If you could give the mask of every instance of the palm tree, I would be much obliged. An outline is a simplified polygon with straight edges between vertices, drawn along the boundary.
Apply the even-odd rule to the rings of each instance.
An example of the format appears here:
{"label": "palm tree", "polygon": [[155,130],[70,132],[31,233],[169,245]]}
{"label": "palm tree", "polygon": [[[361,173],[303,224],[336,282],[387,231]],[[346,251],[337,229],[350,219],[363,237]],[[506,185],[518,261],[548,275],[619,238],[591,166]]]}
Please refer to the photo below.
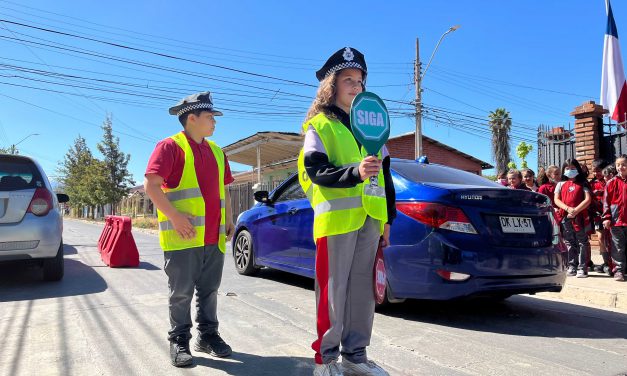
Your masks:
{"label": "palm tree", "polygon": [[494,111],[490,112],[489,117],[489,124],[492,134],[492,154],[496,167],[497,173],[507,171],[508,162],[511,160],[510,155],[510,136],[509,134],[512,122],[508,111],[504,108],[498,108]]}

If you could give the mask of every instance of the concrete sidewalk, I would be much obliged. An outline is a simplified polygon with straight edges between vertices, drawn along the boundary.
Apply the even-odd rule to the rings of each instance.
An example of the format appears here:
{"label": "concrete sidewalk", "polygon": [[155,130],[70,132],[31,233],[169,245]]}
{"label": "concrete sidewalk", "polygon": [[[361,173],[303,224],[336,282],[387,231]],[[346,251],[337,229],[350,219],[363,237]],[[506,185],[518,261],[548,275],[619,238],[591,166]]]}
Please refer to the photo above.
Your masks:
{"label": "concrete sidewalk", "polygon": [[[608,275],[591,271],[588,278],[567,277],[565,285],[563,289],[559,294],[551,293],[544,293],[538,294],[538,296],[555,299],[577,302],[583,302],[601,307],[605,307],[623,310],[627,310],[627,282],[618,282]],[[602,259],[599,253],[598,249],[592,248],[592,261],[597,265],[602,264]]]}

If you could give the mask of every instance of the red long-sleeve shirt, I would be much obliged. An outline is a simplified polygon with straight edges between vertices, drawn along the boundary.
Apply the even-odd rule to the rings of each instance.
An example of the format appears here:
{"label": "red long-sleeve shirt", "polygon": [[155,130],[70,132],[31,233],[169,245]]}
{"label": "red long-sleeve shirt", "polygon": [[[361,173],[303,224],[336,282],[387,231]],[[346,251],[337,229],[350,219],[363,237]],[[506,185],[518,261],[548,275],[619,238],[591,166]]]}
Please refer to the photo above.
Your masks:
{"label": "red long-sleeve shirt", "polygon": [[611,220],[613,226],[627,226],[627,179],[617,176],[608,181],[606,185],[603,201],[603,214],[602,216],[603,220]]}

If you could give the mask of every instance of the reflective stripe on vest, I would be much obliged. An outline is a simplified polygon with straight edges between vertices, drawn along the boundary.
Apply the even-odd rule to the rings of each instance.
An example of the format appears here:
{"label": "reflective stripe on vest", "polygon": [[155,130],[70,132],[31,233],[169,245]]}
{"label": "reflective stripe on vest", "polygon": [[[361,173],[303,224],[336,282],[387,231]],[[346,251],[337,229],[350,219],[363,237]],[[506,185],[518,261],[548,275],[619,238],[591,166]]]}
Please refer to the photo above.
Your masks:
{"label": "reflective stripe on vest", "polygon": [[[172,221],[167,220],[166,221],[160,222],[159,223],[159,230],[162,231],[173,230],[174,228],[171,222]],[[205,217],[195,217],[189,220],[192,225],[196,227],[199,226],[204,226],[205,224]]]}
{"label": "reflective stripe on vest", "polygon": [[[354,231],[362,227],[368,215],[380,221],[380,229],[382,233],[387,217],[387,205],[385,195],[385,183],[382,170],[376,178],[379,187],[370,185],[369,180],[350,188],[330,188],[316,185],[310,179],[304,167],[304,153],[301,149],[298,160],[298,171],[299,181],[311,205],[314,209],[314,239]],[[342,123],[335,119],[330,119],[321,112],[303,125],[303,132],[307,132],[310,127],[314,129],[324,146],[330,163],[341,168],[358,167],[366,154],[364,148],[360,150],[351,132]]]}
{"label": "reflective stripe on vest", "polygon": [[[173,251],[205,246],[205,202],[197,180],[193,152],[184,133],[181,132],[171,137],[184,152],[185,160],[181,179],[178,187],[169,189],[162,189],[170,202],[179,212],[191,215],[193,217],[190,221],[196,231],[196,236],[191,239],[182,239],[174,229],[171,221],[161,211],[157,209],[159,225],[159,238],[161,246],[164,251]],[[220,224],[218,234],[218,244],[220,251],[224,253],[226,249],[225,218],[225,198],[224,175],[225,163],[223,151],[212,141],[206,140],[211,149],[217,163],[219,179],[220,209]]]}
{"label": "reflective stripe on vest", "polygon": [[314,215],[319,215],[328,212],[342,210],[361,208],[362,204],[362,196],[357,196],[353,197],[340,198],[322,202],[316,205],[314,209]]}
{"label": "reflective stripe on vest", "polygon": [[165,194],[169,201],[177,201],[185,199],[192,198],[202,197],[202,194],[200,188],[188,188],[190,189],[185,189],[178,191],[166,192]]}

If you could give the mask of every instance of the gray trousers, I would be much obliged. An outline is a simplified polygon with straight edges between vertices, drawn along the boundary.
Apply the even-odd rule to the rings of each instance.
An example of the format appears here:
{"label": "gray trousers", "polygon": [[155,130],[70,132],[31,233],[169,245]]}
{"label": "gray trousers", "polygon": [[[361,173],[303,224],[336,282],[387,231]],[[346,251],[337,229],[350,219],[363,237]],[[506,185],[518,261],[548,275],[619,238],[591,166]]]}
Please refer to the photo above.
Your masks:
{"label": "gray trousers", "polygon": [[562,224],[562,236],[568,252],[568,265],[580,269],[587,271],[589,262],[591,255],[591,250],[588,236],[583,228],[578,231],[575,230],[571,219],[565,218]]}
{"label": "gray trousers", "polygon": [[316,352],[315,360],[317,364],[327,363],[338,358],[340,354],[340,343],[342,357],[354,363],[367,362],[366,349],[370,342],[375,309],[373,268],[380,235],[380,222],[368,216],[362,229],[348,233],[318,239],[316,259],[316,279],[315,284],[318,339],[311,346]]}
{"label": "gray trousers", "polygon": [[611,227],[610,232],[611,230],[612,240],[614,247],[611,252],[611,256],[613,260],[616,271],[620,271],[624,274],[626,271],[626,258],[627,236],[627,227],[621,226],[617,226],[615,227]]}
{"label": "gray trousers", "polygon": [[224,262],[224,255],[219,249],[217,244],[182,250],[164,252],[165,264],[164,269],[168,277],[169,295],[169,316],[171,328],[168,332],[168,338],[171,342],[179,335],[189,340],[191,336],[192,321],[190,313],[192,297],[195,289],[196,293],[196,316],[197,328],[201,336],[206,333],[211,334],[217,332],[218,328],[217,307],[217,294],[221,281]]}

